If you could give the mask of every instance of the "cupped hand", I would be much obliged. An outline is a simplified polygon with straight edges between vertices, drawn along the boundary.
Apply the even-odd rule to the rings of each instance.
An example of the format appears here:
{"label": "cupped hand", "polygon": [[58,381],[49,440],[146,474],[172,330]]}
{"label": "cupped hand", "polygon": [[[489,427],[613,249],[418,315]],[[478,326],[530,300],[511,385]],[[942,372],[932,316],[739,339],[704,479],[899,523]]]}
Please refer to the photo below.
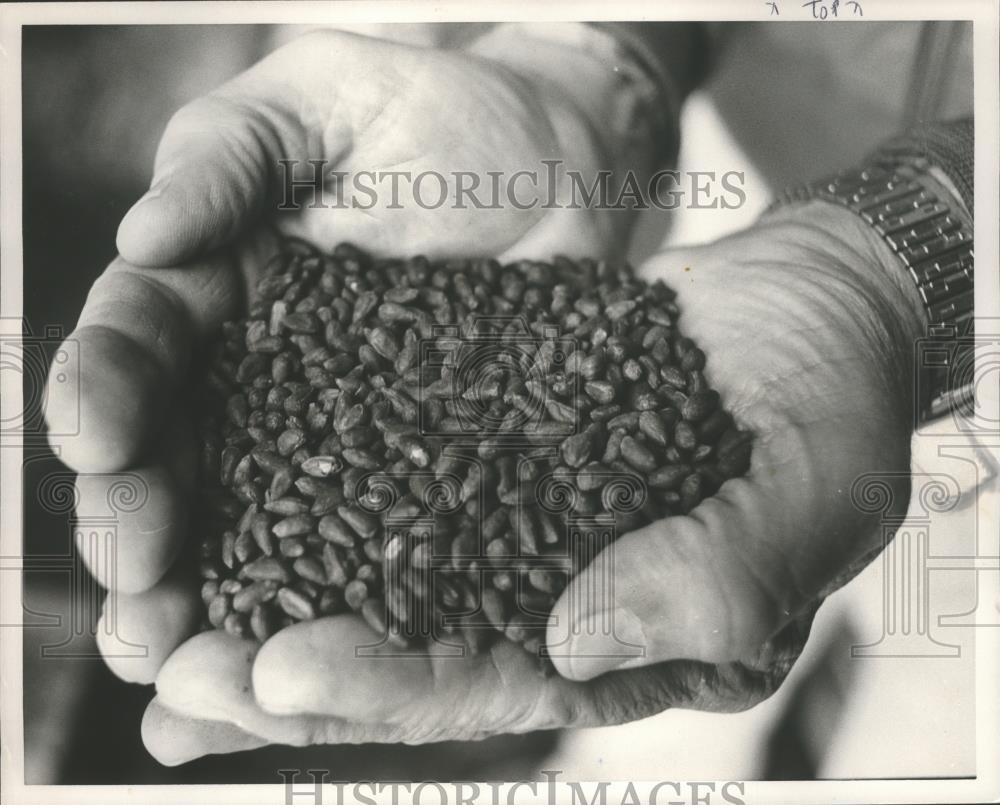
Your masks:
{"label": "cupped hand", "polygon": [[[178,111],[168,125],[158,149],[151,188],[124,217],[117,234],[120,257],[94,285],[72,338],[78,346],[79,367],[68,367],[68,382],[52,385],[46,413],[53,433],[72,433],[79,418],[79,437],[59,439],[60,455],[73,469],[110,473],[146,460],[186,374],[193,350],[223,321],[245,309],[248,289],[264,267],[268,229],[304,238],[323,250],[347,240],[375,254],[449,256],[617,255],[623,247],[629,214],[545,205],[551,193],[563,194],[569,180],[560,172],[555,189],[547,186],[544,159],[559,159],[585,176],[594,175],[610,145],[561,88],[466,52],[418,48],[327,29],[308,34],[281,48],[232,81]],[[360,173],[429,175],[414,191],[405,178],[357,180],[377,193],[337,191],[335,173],[349,186]],[[324,192],[287,196],[283,173],[290,169],[298,182],[312,177],[316,164],[328,179]],[[536,191],[528,180],[515,181],[508,198],[506,183],[521,170],[540,173]],[[484,184],[474,193],[482,208],[458,190],[472,181],[463,171]],[[499,198],[492,198],[491,174],[501,177]]]}
{"label": "cupped hand", "polygon": [[[346,239],[377,255],[426,253],[435,256],[504,255],[516,246],[519,253],[555,244],[585,254],[608,253],[623,242],[614,220],[581,208],[558,210],[542,203],[570,186],[562,172],[550,188],[545,160],[558,160],[588,176],[595,174],[610,145],[598,122],[588,121],[563,89],[468,52],[414,47],[325,29],[308,34],[279,49],[240,76],[174,114],[159,145],[151,188],[121,222],[117,243],[124,260],[140,266],[174,266],[231,243],[265,219],[327,251]],[[309,186],[319,174],[324,178],[322,192]],[[521,171],[538,173],[537,185],[526,175],[514,178]],[[293,198],[290,178],[301,188]]]}
{"label": "cupped hand", "polygon": [[[71,339],[75,365],[58,367],[68,381],[50,384],[45,407],[51,433],[79,435],[52,438],[54,450],[77,472],[79,510],[100,509],[122,470],[147,487],[148,504],[120,515],[112,563],[89,568],[109,590],[99,641],[109,665],[126,680],[151,683],[168,655],[197,629],[200,603],[190,574],[175,564],[190,529],[187,504],[195,481],[195,441],[184,400],[192,359],[224,321],[245,313],[250,290],[276,247],[275,233],[301,236],[326,249],[345,239],[376,253],[525,256],[617,254],[624,245],[624,215],[602,216],[588,209],[550,210],[531,205],[531,187],[517,184],[517,207],[506,196],[482,209],[457,194],[458,171],[472,173],[485,183],[476,195],[483,199],[491,172],[507,179],[522,170],[545,172],[544,159],[559,158],[585,175],[598,169],[610,145],[561,88],[465,52],[426,50],[339,32],[317,31],[286,45],[237,78],[179,111],[172,119],[159,146],[151,188],[122,221],[117,242],[121,254],[93,286]],[[311,177],[315,163],[349,176],[360,171],[440,174],[447,185],[446,203],[429,210],[403,188],[397,198],[381,183],[376,205],[344,208],[335,198],[305,199],[300,209],[278,209],[285,197],[280,165],[292,165],[297,179]],[[147,647],[145,658],[117,649],[124,642]],[[177,727],[185,720],[174,715],[155,723]],[[212,729],[205,734],[233,736],[233,729]]]}
{"label": "cupped hand", "polygon": [[[357,616],[343,615],[295,624],[260,648],[220,632],[197,635],[171,654],[156,676],[157,694],[147,714],[142,734],[154,755],[173,764],[210,752],[233,751],[266,743],[423,742],[558,727],[620,723],[674,707],[735,711],[753,705],[776,689],[800,652],[818,602],[860,569],[883,545],[877,522],[851,501],[852,484],[862,474],[883,471],[895,479],[908,469],[911,420],[910,354],[921,327],[919,306],[891,254],[853,214],[820,201],[777,213],[743,232],[704,247],[661,253],[642,269],[647,277],[661,277],[678,290],[682,327],[709,355],[706,376],[740,424],[755,433],[751,470],[690,512],[625,535],[607,549],[609,573],[588,569],[573,581],[554,609],[546,642],[558,675],[541,676],[533,659],[503,640],[483,655],[458,660],[439,647],[390,656],[360,656],[356,649],[378,640]],[[897,480],[892,506],[900,514],[908,502],[908,484]]]}

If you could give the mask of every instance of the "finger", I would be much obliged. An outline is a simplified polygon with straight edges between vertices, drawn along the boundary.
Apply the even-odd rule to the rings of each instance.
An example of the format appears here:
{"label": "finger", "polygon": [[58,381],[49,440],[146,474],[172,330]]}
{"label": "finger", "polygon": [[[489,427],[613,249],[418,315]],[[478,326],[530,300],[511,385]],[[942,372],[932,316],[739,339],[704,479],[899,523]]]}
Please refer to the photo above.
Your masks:
{"label": "finger", "polygon": [[201,633],[189,639],[173,652],[162,667],[156,679],[157,695],[163,704],[179,714],[202,720],[228,721],[246,732],[267,738],[269,742],[301,746],[324,740],[329,729],[337,727],[324,719],[305,716],[296,717],[271,715],[262,710],[254,699],[251,680],[251,668],[259,647],[256,642],[235,637],[220,629]]}
{"label": "finger", "polygon": [[[169,122],[158,148],[151,187],[120,223],[117,241],[119,251],[137,266],[170,266],[209,252],[231,242],[259,217],[269,203],[278,204],[283,182],[281,159],[296,160],[286,164],[297,181],[307,181],[313,176],[309,159],[337,160],[351,145],[352,117],[367,116],[366,103],[344,103],[339,99],[346,86],[360,87],[350,74],[359,67],[346,51],[368,40],[327,31],[310,34],[273,52],[245,73],[179,110]],[[325,124],[333,109],[337,114],[334,126]]]}
{"label": "finger", "polygon": [[197,720],[174,712],[164,706],[158,697],[154,697],[147,707],[142,720],[141,731],[142,740],[150,754],[160,763],[166,766],[175,766],[211,754],[223,754],[259,748],[267,744],[266,740],[246,732],[231,724],[220,721]]}
{"label": "finger", "polygon": [[[76,510],[78,517],[108,516],[109,512],[116,512],[118,520],[115,529],[107,530],[79,528],[76,533],[77,549],[91,575],[104,587],[128,593],[137,593],[150,589],[163,575],[173,562],[183,541],[184,518],[174,483],[163,466],[150,466],[115,474],[77,475],[76,486],[79,503]],[[140,500],[136,509],[116,509],[107,500],[123,489]]]}
{"label": "finger", "polygon": [[262,212],[269,182],[283,149],[272,135],[271,123],[250,106],[232,102],[224,93],[201,98],[179,110],[169,122],[159,146],[151,187],[126,215],[118,228],[117,245],[121,254],[133,264],[143,266],[167,266],[182,263],[198,255],[205,254],[229,242]]}
{"label": "finger", "polygon": [[427,698],[433,686],[431,662],[420,650],[404,651],[380,640],[361,618],[353,615],[341,615],[296,624],[279,632],[265,643],[257,657],[253,671],[253,688],[257,700],[269,713],[284,714],[309,712],[368,722],[377,722],[395,717],[415,702]]}
{"label": "finger", "polygon": [[749,475],[727,481],[716,495],[705,500],[689,516],[668,518],[628,534],[606,548],[568,587],[554,609],[546,638],[557,670],[571,679],[589,679],[611,670],[679,659],[718,663],[740,661],[759,667],[765,663],[769,640],[784,626],[807,609],[829,583],[835,571],[867,548],[875,521],[872,515],[855,509],[846,494],[829,495],[829,489],[849,490],[856,476],[857,456],[839,455],[828,446],[836,439],[820,427],[803,428],[787,424],[772,434],[759,421]]}
{"label": "finger", "polygon": [[111,591],[105,599],[97,633],[97,645],[106,664],[123,681],[140,684],[152,684],[165,661],[174,650],[197,630],[201,614],[201,604],[195,583],[186,568],[179,567],[153,588],[143,593],[133,594]]}
{"label": "finger", "polygon": [[792,605],[774,598],[772,590],[785,589],[776,583],[755,578],[737,549],[737,531],[746,526],[733,516],[732,504],[715,498],[705,501],[694,516],[669,518],[628,534],[606,548],[568,587],[552,611],[546,642],[557,670],[570,679],[587,680],[611,670],[631,668],[674,659],[687,659],[715,663],[752,656],[778,627],[781,613]]}
{"label": "finger", "polygon": [[333,739],[340,742],[358,740],[421,743],[449,740],[475,740],[495,734],[564,727],[586,709],[573,682],[540,673],[538,659],[516,644],[498,639],[487,651],[471,655],[447,638],[402,650],[386,642],[355,615],[339,615],[296,624],[279,632],[262,647],[253,666],[253,686],[256,699],[266,711],[278,714],[303,713],[329,716],[336,725]]}
{"label": "finger", "polygon": [[194,443],[190,424],[181,413],[172,418],[162,436],[153,463],[124,472],[95,474],[81,473],[76,476],[76,513],[85,523],[88,518],[115,518],[115,528],[106,530],[79,528],[76,533],[77,548],[90,573],[106,588],[127,593],[138,593],[149,589],[159,581],[174,562],[185,540],[188,521],[186,503],[192,490],[195,464]]}
{"label": "finger", "polygon": [[187,371],[194,339],[207,333],[235,313],[242,293],[242,279],[229,261],[219,257],[189,267],[152,272],[129,265],[117,258],[92,287],[77,327],[62,346],[69,359],[51,370],[62,378],[62,382],[49,382],[46,403],[46,417],[53,449],[67,465],[82,472],[111,472],[134,464],[148,446]]}
{"label": "finger", "polygon": [[728,711],[744,709],[774,691],[781,672],[758,673],[742,665],[719,667],[684,660],[607,674],[584,685],[563,678],[540,674],[536,660],[516,645],[501,640],[488,654],[460,657],[442,645],[430,646],[433,656],[424,658],[383,645],[366,652],[379,638],[355,616],[336,616],[293,625],[270,639],[258,653],[253,670],[254,695],[264,709],[275,714],[315,714],[336,716],[337,734],[328,737],[342,742],[360,734],[372,741],[403,740],[409,743],[448,740],[471,740],[491,734],[514,733],[571,726],[597,726],[643,718],[672,706]]}

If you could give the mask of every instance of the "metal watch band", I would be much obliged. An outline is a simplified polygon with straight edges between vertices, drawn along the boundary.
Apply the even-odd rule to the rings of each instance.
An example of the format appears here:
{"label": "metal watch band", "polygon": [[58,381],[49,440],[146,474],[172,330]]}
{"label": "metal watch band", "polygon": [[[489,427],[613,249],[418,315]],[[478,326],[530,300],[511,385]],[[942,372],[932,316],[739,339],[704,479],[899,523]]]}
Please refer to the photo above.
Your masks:
{"label": "metal watch band", "polygon": [[[820,198],[850,208],[877,231],[895,253],[915,283],[928,317],[928,339],[917,352],[918,394],[917,423],[933,419],[950,410],[967,408],[972,403],[973,387],[972,372],[967,370],[974,323],[974,268],[973,235],[969,222],[919,181],[930,165],[925,160],[913,159],[902,165],[875,156],[869,165],[783,192],[771,207]],[[930,367],[925,359],[929,353],[937,356]]]}

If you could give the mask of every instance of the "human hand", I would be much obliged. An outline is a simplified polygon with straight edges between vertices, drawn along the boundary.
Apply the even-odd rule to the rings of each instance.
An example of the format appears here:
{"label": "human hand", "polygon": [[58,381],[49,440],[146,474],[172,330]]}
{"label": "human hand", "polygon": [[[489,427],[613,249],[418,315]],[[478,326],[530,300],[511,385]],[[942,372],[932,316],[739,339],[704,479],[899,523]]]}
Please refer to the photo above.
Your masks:
{"label": "human hand", "polygon": [[[295,624],[259,648],[221,632],[203,633],[185,643],[163,664],[143,731],[148,748],[165,763],[275,742],[298,744],[373,741],[423,742],[565,726],[591,726],[633,720],[673,706],[732,711],[752,705],[776,689],[800,651],[818,601],[857,571],[882,545],[874,518],[854,508],[850,496],[851,485],[863,472],[907,470],[910,424],[909,354],[920,329],[920,309],[891,253],[851,212],[816,202],[777,213],[754,227],[712,245],[658,255],[644,268],[647,277],[662,277],[678,291],[684,329],[711,356],[706,375],[740,423],[756,432],[751,473],[726,484],[687,516],[670,518],[624,536],[610,548],[611,579],[588,568],[564,593],[550,620],[548,646],[560,675],[544,678],[521,649],[502,640],[487,654],[457,660],[446,655],[357,658],[354,648],[374,638],[358,616],[343,615]],[[909,488],[901,483],[892,500],[899,511],[905,506]]]}
{"label": "human hand", "polygon": [[[599,122],[586,120],[561,87],[526,77],[493,61],[458,52],[425,50],[324,30],[290,43],[232,82],[181,110],[172,120],[160,145],[152,188],[123,220],[117,241],[122,254],[95,283],[72,338],[80,363],[63,369],[71,382],[50,385],[46,413],[53,433],[63,433],[62,417],[79,417],[79,436],[53,440],[61,459],[76,470],[80,513],[101,505],[118,471],[127,470],[148,487],[148,502],[134,512],[121,512],[112,567],[91,566],[99,582],[111,587],[104,626],[114,611],[117,632],[99,638],[111,667],[126,680],[151,683],[167,655],[197,628],[200,606],[192,576],[174,564],[186,537],[196,455],[183,395],[192,357],[223,322],[245,312],[248,292],[274,248],[273,230],[305,237],[324,248],[347,239],[375,252],[518,256],[541,254],[614,254],[624,242],[623,214],[607,218],[585,209],[551,211],[511,207],[426,210],[412,203],[401,208],[276,210],[282,190],[277,171],[278,160],[326,160],[336,171],[388,170],[500,172],[542,168],[542,159],[557,156],[585,174],[602,166],[604,143]],[[122,635],[149,649],[146,658],[118,658],[110,642]]]}
{"label": "human hand", "polygon": [[177,112],[160,142],[152,186],[121,222],[117,244],[122,255],[94,285],[73,337],[80,351],[79,384],[53,384],[47,414],[57,433],[61,417],[80,417],[80,438],[60,440],[61,457],[71,468],[102,473],[135,465],[160,429],[164,406],[184,376],[193,345],[245,307],[247,290],[262,270],[270,240],[265,225],[328,249],[346,239],[373,253],[517,257],[551,255],[617,255],[623,247],[628,215],[618,210],[516,208],[504,198],[496,210],[447,205],[429,210],[400,194],[400,209],[392,208],[392,193],[372,209],[326,207],[278,210],[284,196],[278,161],[290,160],[311,175],[309,160],[323,160],[330,171],[436,171],[454,184],[453,171],[469,170],[484,178],[490,170],[508,177],[520,170],[543,170],[542,159],[558,157],[587,175],[598,168],[608,147],[596,123],[586,120],[561,88],[464,52],[428,50],[332,31],[316,31],[286,45],[234,80]]}
{"label": "human hand", "polygon": [[[174,266],[227,245],[266,221],[327,251],[346,239],[374,254],[428,254],[432,256],[504,256],[560,247],[594,257],[622,247],[624,215],[602,216],[588,209],[546,210],[541,202],[568,186],[564,175],[555,189],[545,186],[545,159],[558,159],[589,177],[603,167],[615,135],[610,127],[586,118],[572,96],[577,90],[500,63],[498,53],[483,59],[467,51],[428,49],[322,29],[292,41],[222,87],[182,108],[171,120],[159,146],[151,188],[126,216],[119,229],[118,246],[124,259],[138,266]],[[294,210],[285,209],[288,164],[297,183],[312,180],[318,162],[326,179],[323,196],[307,195]],[[366,172],[385,174],[395,171],[411,175],[377,181],[377,201],[365,191],[351,193],[351,180]],[[484,210],[458,191],[457,182],[490,205],[490,173],[501,176],[500,197]],[[506,195],[507,182],[519,171],[538,171],[541,184],[514,183],[512,191],[521,208]],[[415,191],[411,182],[424,172],[439,175],[449,188],[438,206],[438,180],[426,181]],[[334,189],[334,173],[347,175],[341,201]]]}

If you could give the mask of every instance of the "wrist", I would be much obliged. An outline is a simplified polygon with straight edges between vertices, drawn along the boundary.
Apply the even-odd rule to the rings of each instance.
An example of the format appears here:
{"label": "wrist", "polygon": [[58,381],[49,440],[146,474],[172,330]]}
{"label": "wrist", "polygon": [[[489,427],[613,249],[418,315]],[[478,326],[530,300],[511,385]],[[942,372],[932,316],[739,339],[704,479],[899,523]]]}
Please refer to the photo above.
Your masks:
{"label": "wrist", "polygon": [[927,317],[915,286],[897,256],[879,234],[854,212],[838,204],[819,198],[806,202],[775,208],[764,217],[768,224],[776,228],[774,235],[782,239],[782,227],[789,227],[787,237],[794,240],[803,264],[837,282],[842,297],[837,303],[851,313],[841,326],[850,330],[844,335],[867,343],[866,351],[880,370],[891,409],[898,412],[913,411],[915,389],[914,356],[917,345],[927,332]]}
{"label": "wrist", "polygon": [[898,257],[878,232],[854,212],[838,204],[821,199],[815,199],[805,203],[776,208],[768,214],[768,219],[796,221],[826,235],[828,244],[833,244],[834,257],[842,263],[844,270],[855,273],[881,295],[894,313],[894,317],[907,341],[907,348],[912,349],[913,342],[926,334],[927,318],[924,306],[915,285]]}

